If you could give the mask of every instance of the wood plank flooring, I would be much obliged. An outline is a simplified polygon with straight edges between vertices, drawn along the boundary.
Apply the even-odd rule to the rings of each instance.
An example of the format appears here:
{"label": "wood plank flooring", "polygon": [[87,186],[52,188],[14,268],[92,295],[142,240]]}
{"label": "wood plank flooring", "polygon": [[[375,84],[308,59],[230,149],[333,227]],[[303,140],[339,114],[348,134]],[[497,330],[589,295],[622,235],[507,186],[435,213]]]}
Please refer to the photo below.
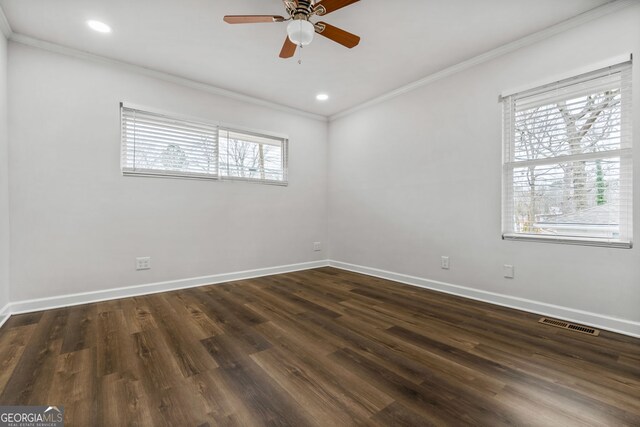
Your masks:
{"label": "wood plank flooring", "polygon": [[331,268],[320,269],[15,316],[0,329],[0,405],[64,405],[67,426],[164,426],[267,425],[318,426],[529,425],[536,426],[605,425],[640,425],[640,340],[603,331],[599,338],[538,324],[538,316]]}

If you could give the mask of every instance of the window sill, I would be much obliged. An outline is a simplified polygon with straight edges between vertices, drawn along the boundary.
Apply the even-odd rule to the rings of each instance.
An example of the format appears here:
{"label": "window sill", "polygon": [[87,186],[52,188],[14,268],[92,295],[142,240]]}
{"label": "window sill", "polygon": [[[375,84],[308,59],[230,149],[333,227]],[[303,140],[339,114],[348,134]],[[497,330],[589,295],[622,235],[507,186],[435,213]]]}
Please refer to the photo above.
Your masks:
{"label": "window sill", "polygon": [[542,243],[550,243],[570,245],[591,246],[625,249],[631,249],[634,244],[630,241],[624,241],[609,239],[585,238],[562,236],[551,236],[511,233],[511,234],[502,234],[502,240],[523,241],[528,241]]}
{"label": "window sill", "polygon": [[250,183],[259,184],[279,186],[288,186],[288,181],[267,180],[263,180],[255,178],[229,177],[231,176],[221,176],[220,179],[222,181],[230,181]]}
{"label": "window sill", "polygon": [[252,178],[231,177],[216,175],[194,174],[187,174],[164,172],[159,172],[155,173],[152,171],[135,171],[123,170],[121,175],[128,177],[164,178],[175,179],[200,180],[221,181],[233,181],[244,182],[268,185],[283,186],[288,186],[288,181],[264,180]]}

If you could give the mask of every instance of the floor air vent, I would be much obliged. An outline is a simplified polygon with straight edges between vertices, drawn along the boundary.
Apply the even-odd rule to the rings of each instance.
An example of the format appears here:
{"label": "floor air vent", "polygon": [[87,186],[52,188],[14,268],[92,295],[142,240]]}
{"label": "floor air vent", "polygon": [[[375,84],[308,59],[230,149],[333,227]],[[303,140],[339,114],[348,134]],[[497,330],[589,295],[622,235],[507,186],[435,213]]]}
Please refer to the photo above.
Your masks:
{"label": "floor air vent", "polygon": [[544,324],[560,328],[567,329],[578,332],[594,336],[598,336],[600,332],[599,330],[589,327],[581,325],[574,324],[559,320],[551,319],[543,317],[538,322]]}

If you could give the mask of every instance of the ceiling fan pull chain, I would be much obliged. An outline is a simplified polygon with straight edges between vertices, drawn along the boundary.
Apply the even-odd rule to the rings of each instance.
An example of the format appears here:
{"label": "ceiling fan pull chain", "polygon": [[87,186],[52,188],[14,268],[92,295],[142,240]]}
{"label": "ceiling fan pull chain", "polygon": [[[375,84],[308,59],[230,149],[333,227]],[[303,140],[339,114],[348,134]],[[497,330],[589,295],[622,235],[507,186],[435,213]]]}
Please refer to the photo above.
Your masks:
{"label": "ceiling fan pull chain", "polygon": [[298,56],[299,54],[298,64],[301,65],[302,63],[302,55],[303,47],[301,44],[299,47],[299,52]]}

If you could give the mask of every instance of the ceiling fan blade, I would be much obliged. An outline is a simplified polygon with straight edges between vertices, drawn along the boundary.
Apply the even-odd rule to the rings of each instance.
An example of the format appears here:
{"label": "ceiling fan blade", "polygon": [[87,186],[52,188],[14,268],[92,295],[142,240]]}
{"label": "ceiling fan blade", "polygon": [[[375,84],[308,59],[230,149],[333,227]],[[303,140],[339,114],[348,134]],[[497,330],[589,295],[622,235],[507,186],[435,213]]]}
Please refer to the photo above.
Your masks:
{"label": "ceiling fan blade", "polygon": [[284,44],[280,53],[280,58],[290,58],[294,56],[297,46],[288,38],[290,37],[286,37]]}
{"label": "ceiling fan blade", "polygon": [[357,2],[358,0],[322,0],[314,6],[314,13],[317,15],[322,16],[330,13],[344,7]]}
{"label": "ceiling fan blade", "polygon": [[360,37],[339,28],[333,26],[324,22],[318,22],[315,26],[315,32],[334,41],[348,48],[352,48],[358,45],[360,41]]}
{"label": "ceiling fan blade", "polygon": [[285,18],[281,16],[271,15],[228,15],[224,17],[224,21],[230,24],[237,24],[258,23],[262,23],[281,22],[285,21]]}

